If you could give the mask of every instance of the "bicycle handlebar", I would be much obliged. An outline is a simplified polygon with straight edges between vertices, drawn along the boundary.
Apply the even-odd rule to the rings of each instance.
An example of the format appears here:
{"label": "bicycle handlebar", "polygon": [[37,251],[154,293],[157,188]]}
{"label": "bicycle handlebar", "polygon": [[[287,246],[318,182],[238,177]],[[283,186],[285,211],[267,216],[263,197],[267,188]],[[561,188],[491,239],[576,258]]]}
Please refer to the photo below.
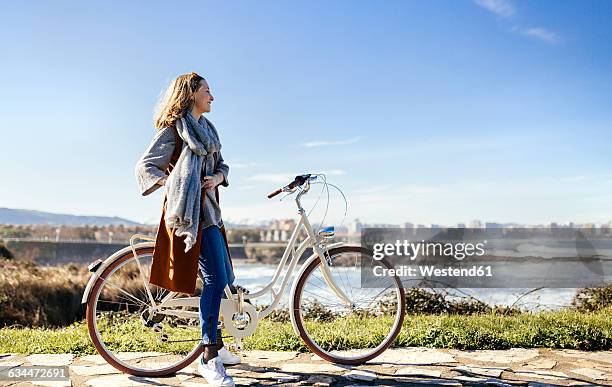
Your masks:
{"label": "bicycle handlebar", "polygon": [[268,194],[267,196],[269,199],[272,198],[277,195],[281,193],[282,192],[282,188],[280,188]]}
{"label": "bicycle handlebar", "polygon": [[289,184],[270,193],[266,196],[270,199],[282,192],[285,191],[291,190],[295,188],[304,184],[311,176],[311,174],[306,174],[304,175],[300,175],[296,176],[294,180],[290,183]]}

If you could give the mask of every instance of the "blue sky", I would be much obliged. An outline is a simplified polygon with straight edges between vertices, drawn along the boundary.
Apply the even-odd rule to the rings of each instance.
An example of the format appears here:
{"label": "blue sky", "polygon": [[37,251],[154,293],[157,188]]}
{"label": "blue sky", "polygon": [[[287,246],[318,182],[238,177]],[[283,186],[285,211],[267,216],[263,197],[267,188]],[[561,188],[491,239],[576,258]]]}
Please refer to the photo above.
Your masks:
{"label": "blue sky", "polygon": [[367,222],[455,223],[479,219],[486,221],[536,223],[553,221],[606,222],[612,219],[611,99],[612,93],[612,3],[605,1],[552,1],[467,0],[461,1],[305,1],[181,2],[180,8],[169,2],[5,2],[0,6],[3,22],[0,26],[0,99],[3,182],[0,191],[0,206],[80,214],[115,215],[152,223],[159,219],[161,194],[141,198],[137,191],[133,167],[153,136],[152,109],[163,87],[177,74],[194,71],[206,76],[216,99],[209,117],[220,131],[224,156],[230,166],[230,187],[222,191],[223,218],[233,221],[291,217],[296,213],[290,201],[269,201],[264,195],[298,173],[324,171],[349,197],[349,219],[358,217]]}

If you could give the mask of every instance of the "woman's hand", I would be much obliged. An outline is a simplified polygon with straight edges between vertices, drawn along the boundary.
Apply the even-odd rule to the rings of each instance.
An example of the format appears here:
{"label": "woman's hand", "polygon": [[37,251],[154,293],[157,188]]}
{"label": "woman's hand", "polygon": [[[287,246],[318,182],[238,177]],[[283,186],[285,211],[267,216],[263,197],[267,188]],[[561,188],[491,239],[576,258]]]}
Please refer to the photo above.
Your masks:
{"label": "woman's hand", "polygon": [[202,181],[202,188],[206,189],[207,190],[215,188],[218,185],[222,183],[224,178],[222,174],[218,173],[210,176],[205,176]]}
{"label": "woman's hand", "polygon": [[168,178],[168,176],[165,176],[163,177],[158,181],[155,183],[161,186],[164,186]]}

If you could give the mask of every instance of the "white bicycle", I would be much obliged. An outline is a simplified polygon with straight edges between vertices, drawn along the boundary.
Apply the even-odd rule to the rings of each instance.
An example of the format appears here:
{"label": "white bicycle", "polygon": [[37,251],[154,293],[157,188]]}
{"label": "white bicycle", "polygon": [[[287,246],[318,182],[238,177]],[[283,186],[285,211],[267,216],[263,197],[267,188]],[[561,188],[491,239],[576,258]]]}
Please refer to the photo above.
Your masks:
{"label": "white bicycle", "polygon": [[[360,287],[359,277],[361,259],[371,259],[372,253],[365,248],[332,242],[334,235],[334,227],[326,227],[315,233],[300,202],[301,197],[310,191],[312,181],[323,175],[299,175],[289,184],[269,194],[269,199],[283,192],[290,194],[297,192],[295,200],[298,209],[299,219],[271,281],[261,289],[250,293],[241,286],[226,287],[220,310],[220,318],[227,333],[232,336],[238,349],[242,349],[242,339],[253,335],[260,321],[276,310],[303,253],[310,248],[312,253],[301,265],[291,286],[289,313],[293,329],[303,340],[308,348],[325,360],[336,363],[353,365],[362,363],[376,357],[389,347],[400,333],[405,313],[405,294],[399,277],[386,277],[373,288]],[[88,283],[82,299],[87,305],[86,317],[90,336],[97,350],[108,363],[123,372],[141,376],[160,376],[174,373],[195,361],[203,350],[198,310],[202,283],[199,278],[195,295],[171,292],[148,283],[154,247],[151,237],[134,234],[128,246],[102,261],[90,265],[90,270],[94,272]],[[273,302],[266,308],[259,311],[249,300],[271,294]],[[135,243],[139,239],[148,239],[149,242]]]}

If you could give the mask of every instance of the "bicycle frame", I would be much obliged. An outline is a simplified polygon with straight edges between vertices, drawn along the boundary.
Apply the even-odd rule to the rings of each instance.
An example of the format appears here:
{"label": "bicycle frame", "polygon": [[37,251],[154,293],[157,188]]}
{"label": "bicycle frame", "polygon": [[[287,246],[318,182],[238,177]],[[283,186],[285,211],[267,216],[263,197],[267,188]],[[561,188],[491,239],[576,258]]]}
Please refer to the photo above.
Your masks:
{"label": "bicycle frame", "polygon": [[[227,331],[238,340],[238,344],[241,337],[248,337],[254,332],[259,320],[264,318],[274,311],[280,302],[290,279],[294,272],[300,258],[307,248],[312,248],[313,253],[302,265],[296,277],[296,280],[309,264],[316,259],[320,259],[324,279],[337,296],[342,300],[350,304],[350,300],[335,283],[330,272],[328,260],[324,259],[329,249],[345,245],[341,242],[328,244],[327,240],[316,234],[300,201],[301,197],[309,191],[311,182],[307,181],[296,196],[295,201],[298,208],[299,220],[293,231],[273,277],[271,281],[261,289],[252,293],[245,294],[239,289],[237,294],[233,294],[227,285],[224,291],[226,296],[222,301],[220,313],[223,317]],[[181,310],[184,307],[199,309],[199,297],[177,297],[182,293],[170,292],[159,301],[155,301],[151,293],[144,273],[139,261],[136,259],[140,273],[140,277],[147,290],[146,294],[151,303],[150,312],[156,314],[169,315],[184,318],[198,319],[200,314],[196,311]],[[261,311],[257,311],[253,305],[244,301],[261,297],[269,293],[272,294],[273,301],[268,307]],[[135,234],[130,240],[130,246],[122,251],[130,249],[135,257],[137,248],[154,246],[151,242],[135,244],[137,239],[153,241],[155,239],[145,235]],[[91,278],[83,297],[85,303],[91,287],[105,267],[112,262],[114,255],[108,259],[96,270],[96,274]],[[240,317],[248,314],[247,328],[238,329],[230,323],[236,316]],[[302,241],[298,242],[302,230],[306,231],[306,236]],[[294,300],[295,280],[290,295],[290,300]],[[277,292],[274,288],[280,279],[280,286]],[[297,329],[292,316],[292,324],[297,334]],[[287,265],[287,269],[281,279],[281,274]]]}

